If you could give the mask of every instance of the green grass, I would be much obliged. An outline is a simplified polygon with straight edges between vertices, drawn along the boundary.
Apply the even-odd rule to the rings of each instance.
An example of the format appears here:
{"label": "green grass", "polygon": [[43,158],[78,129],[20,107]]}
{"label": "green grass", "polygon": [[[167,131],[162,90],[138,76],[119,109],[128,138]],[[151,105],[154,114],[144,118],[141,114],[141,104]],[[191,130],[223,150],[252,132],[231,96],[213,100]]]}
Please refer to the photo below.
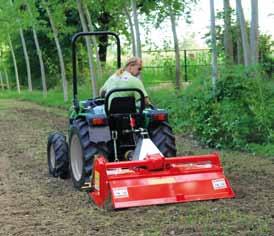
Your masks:
{"label": "green grass", "polygon": [[16,91],[10,91],[0,92],[0,99],[15,99],[25,101],[30,101],[40,105],[52,107],[64,108],[68,108],[70,106],[71,102],[71,95],[68,102],[64,102],[63,93],[60,92],[56,90],[49,90],[47,96],[45,97],[41,91],[34,91],[30,92],[27,90],[21,90],[20,94]]}
{"label": "green grass", "polygon": [[255,155],[261,155],[259,156],[269,157],[273,159],[274,161],[274,144],[268,143],[270,144],[263,144],[263,145],[251,143],[248,148],[249,148],[250,152],[251,152]]}

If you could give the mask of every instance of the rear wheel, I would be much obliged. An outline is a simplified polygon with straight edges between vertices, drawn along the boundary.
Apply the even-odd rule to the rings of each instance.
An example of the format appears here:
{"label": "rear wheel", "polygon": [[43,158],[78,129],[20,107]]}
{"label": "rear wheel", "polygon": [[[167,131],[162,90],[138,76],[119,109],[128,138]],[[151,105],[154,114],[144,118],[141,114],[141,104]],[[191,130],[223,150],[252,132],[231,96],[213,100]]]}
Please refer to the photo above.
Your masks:
{"label": "rear wheel", "polygon": [[[69,146],[69,151],[70,171],[73,183],[76,189],[80,189],[85,183],[89,183],[90,181],[93,165],[94,159],[99,155],[104,155],[107,159],[108,155],[108,150],[106,145],[104,142],[96,143],[91,142],[89,136],[89,128],[87,122],[84,120],[76,120],[71,130]],[[98,134],[91,134],[94,135],[100,135]]]}
{"label": "rear wheel", "polygon": [[148,130],[149,130],[149,134],[152,141],[157,147],[165,157],[172,157],[176,156],[176,151],[175,137],[170,126],[167,122],[161,122],[163,123],[155,124],[151,124]]}
{"label": "rear wheel", "polygon": [[65,136],[62,133],[58,132],[53,132],[55,133],[50,134],[48,138],[47,151],[48,166],[50,175],[54,177],[66,178],[69,176],[68,159],[68,145],[67,145]]}

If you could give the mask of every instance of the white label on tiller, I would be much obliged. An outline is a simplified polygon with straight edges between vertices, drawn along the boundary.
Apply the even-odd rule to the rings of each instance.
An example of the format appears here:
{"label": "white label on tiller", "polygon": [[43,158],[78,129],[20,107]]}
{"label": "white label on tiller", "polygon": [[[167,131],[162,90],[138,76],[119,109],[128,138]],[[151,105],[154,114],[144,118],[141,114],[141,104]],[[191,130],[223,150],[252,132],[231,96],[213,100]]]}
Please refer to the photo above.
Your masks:
{"label": "white label on tiller", "polygon": [[128,197],[128,192],[127,188],[113,188],[113,193],[115,198],[124,198]]}
{"label": "white label on tiller", "polygon": [[223,189],[227,188],[227,186],[225,180],[226,179],[215,179],[217,180],[212,180],[212,182],[214,190]]}
{"label": "white label on tiller", "polygon": [[129,169],[116,168],[114,169],[107,170],[107,175],[117,175],[121,174],[134,173],[134,171]]}

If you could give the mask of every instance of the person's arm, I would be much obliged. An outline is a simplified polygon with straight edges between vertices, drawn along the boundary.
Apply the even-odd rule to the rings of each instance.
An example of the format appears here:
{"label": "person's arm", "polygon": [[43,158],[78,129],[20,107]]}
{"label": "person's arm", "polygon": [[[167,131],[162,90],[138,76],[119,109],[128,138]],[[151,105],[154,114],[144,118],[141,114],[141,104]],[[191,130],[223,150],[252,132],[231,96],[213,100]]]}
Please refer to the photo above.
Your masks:
{"label": "person's arm", "polygon": [[99,95],[102,97],[104,97],[106,93],[105,87],[105,83],[100,89],[99,91]]}
{"label": "person's arm", "polygon": [[108,87],[110,83],[112,77],[111,77],[107,79],[104,84],[100,89],[99,93],[101,97],[105,97],[107,90]]}
{"label": "person's arm", "polygon": [[151,104],[150,101],[150,100],[147,93],[141,80],[138,79],[137,86],[136,87],[140,89],[143,93],[145,98],[145,105],[147,106]]}

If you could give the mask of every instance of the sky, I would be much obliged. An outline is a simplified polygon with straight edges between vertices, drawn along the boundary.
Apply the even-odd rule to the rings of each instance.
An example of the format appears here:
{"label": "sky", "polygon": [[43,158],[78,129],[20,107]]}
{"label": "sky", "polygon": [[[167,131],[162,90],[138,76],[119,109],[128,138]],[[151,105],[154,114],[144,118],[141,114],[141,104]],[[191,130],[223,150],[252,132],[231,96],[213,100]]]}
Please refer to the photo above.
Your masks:
{"label": "sky", "polygon": [[[181,42],[186,34],[188,35],[195,32],[195,39],[197,47],[202,48],[206,48],[205,40],[201,38],[208,32],[209,32],[210,22],[209,0],[200,0],[192,12],[192,24],[186,24],[183,19],[179,19],[177,29],[178,38]],[[259,24],[260,32],[266,33],[271,35],[274,40],[274,0],[258,0],[258,4]],[[150,36],[154,42],[159,46],[163,45],[163,41],[166,40],[173,41],[171,30],[170,23],[168,20],[162,24],[162,29],[158,30],[153,30],[150,35],[147,35],[148,39]],[[251,0],[242,0],[242,4],[244,11],[245,19],[250,22],[251,14]],[[223,0],[214,0],[215,7],[215,11],[222,10],[223,6]],[[235,0],[230,0],[231,7],[235,9]],[[146,33],[141,31],[141,35]],[[144,41],[144,39],[141,40]]]}

